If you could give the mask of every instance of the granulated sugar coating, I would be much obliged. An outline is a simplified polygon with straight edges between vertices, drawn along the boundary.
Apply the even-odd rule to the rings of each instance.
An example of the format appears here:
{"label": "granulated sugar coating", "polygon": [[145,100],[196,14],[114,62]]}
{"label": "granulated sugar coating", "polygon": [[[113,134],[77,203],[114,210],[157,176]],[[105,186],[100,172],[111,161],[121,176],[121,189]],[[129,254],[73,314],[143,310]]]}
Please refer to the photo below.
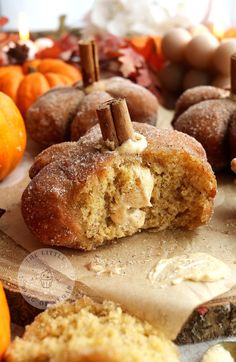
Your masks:
{"label": "granulated sugar coating", "polygon": [[[154,127],[144,124],[134,123],[135,131],[146,137],[148,144],[147,148],[140,154],[120,154],[116,151],[110,151],[105,148],[99,127],[92,128],[80,141],[53,146],[37,156],[29,175],[34,177],[22,196],[22,211],[26,223],[37,239],[47,244],[64,246],[90,250],[109,241],[136,233],[140,230],[154,228],[158,230],[180,228],[193,229],[207,222],[211,216],[216,187],[216,181],[210,166],[207,162],[205,152],[199,143],[189,136],[179,132],[170,130],[159,130]],[[153,183],[149,202],[131,196],[138,194],[138,190],[142,190],[144,180],[149,180],[152,176]],[[119,222],[118,217],[114,218],[114,210],[122,212],[121,204],[129,204],[126,210],[130,222]],[[141,225],[137,215],[142,218]],[[143,197],[147,197],[146,193],[142,193]]]}
{"label": "granulated sugar coating", "polygon": [[189,89],[181,95],[177,102],[174,118],[172,122],[175,129],[188,134],[198,140],[203,146],[206,151],[208,160],[212,166],[214,170],[218,171],[223,169],[229,165],[231,158],[236,157],[236,102],[229,97],[229,92],[215,87],[203,86]]}

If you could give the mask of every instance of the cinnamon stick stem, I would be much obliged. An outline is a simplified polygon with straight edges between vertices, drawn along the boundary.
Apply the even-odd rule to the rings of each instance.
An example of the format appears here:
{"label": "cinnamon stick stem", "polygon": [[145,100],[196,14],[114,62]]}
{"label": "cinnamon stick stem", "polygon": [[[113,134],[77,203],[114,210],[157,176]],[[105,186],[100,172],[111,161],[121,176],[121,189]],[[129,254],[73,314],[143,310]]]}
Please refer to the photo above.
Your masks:
{"label": "cinnamon stick stem", "polygon": [[99,62],[98,51],[97,46],[94,40],[91,41],[93,55],[94,69],[95,75],[95,79],[97,82],[100,78],[100,73]]}
{"label": "cinnamon stick stem", "polygon": [[125,99],[115,99],[111,104],[111,110],[113,117],[113,121],[114,123],[119,144],[121,144],[125,141],[129,139],[134,139],[134,132],[132,123],[130,117],[126,101]]}
{"label": "cinnamon stick stem", "polygon": [[231,57],[231,94],[232,94],[236,95],[236,53],[234,53]]}
{"label": "cinnamon stick stem", "polygon": [[97,113],[102,134],[104,141],[109,140],[111,144],[110,147],[114,145],[116,147],[124,142],[129,139],[134,139],[134,131],[125,99],[113,99],[104,103],[97,109]]}
{"label": "cinnamon stick stem", "polygon": [[115,148],[119,145],[118,140],[116,134],[116,130],[113,121],[112,113],[111,112],[110,105],[105,102],[97,109],[97,113],[101,130],[104,142],[105,141],[110,141],[112,147],[112,143],[114,144],[114,148]]}
{"label": "cinnamon stick stem", "polygon": [[89,41],[80,41],[79,43],[80,57],[80,61],[82,73],[82,75],[84,87],[86,87],[99,80],[99,63],[97,49],[96,45],[93,39]]}

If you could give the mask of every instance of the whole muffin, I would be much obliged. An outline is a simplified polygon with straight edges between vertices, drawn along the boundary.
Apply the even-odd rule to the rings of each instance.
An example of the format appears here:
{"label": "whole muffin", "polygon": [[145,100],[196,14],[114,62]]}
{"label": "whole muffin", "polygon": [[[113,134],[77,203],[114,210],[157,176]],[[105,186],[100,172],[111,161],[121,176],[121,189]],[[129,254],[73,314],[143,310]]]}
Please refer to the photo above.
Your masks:
{"label": "whole muffin", "polygon": [[106,301],[101,304],[93,302],[91,299],[85,297],[73,303],[66,303],[54,306],[37,316],[34,322],[26,328],[26,331],[22,338],[16,338],[8,349],[5,358],[5,362],[37,362],[41,361],[60,362],[169,362],[175,362],[179,361],[177,351],[173,343],[168,340],[164,335],[149,324],[122,311],[120,307],[111,302]]}
{"label": "whole muffin", "polygon": [[215,87],[202,86],[190,89],[182,94],[176,104],[175,114],[172,122],[174,129],[186,133],[199,141],[205,149],[207,156],[209,162],[215,171],[219,171],[229,166],[230,160],[236,156],[236,102],[229,92]]}
{"label": "whole muffin", "polygon": [[28,110],[26,116],[26,126],[29,134],[34,141],[45,147],[50,145],[68,140],[77,140],[89,130],[94,125],[98,122],[96,108],[102,103],[112,98],[126,98],[127,103],[131,118],[131,120],[155,125],[157,118],[158,102],[155,96],[145,88],[133,83],[129,80],[119,77],[113,77],[106,80],[101,80],[83,89],[81,82],[71,87],[56,87],[37,99],[37,100]]}
{"label": "whole muffin", "polygon": [[90,131],[77,142],[68,142],[52,146],[37,156],[35,162],[30,171],[31,181],[22,196],[22,211],[25,222],[37,239],[46,244],[64,246],[86,250],[90,250],[112,240],[133,234],[141,230],[155,228],[159,230],[180,228],[193,229],[207,222],[212,214],[213,202],[216,191],[216,180],[210,166],[207,162],[205,152],[202,147],[197,141],[185,134],[171,130],[159,130],[147,124],[133,122],[134,130],[146,138],[147,146],[141,153],[119,153],[118,149],[111,151],[106,148],[101,137],[101,132],[98,125],[94,126]]}

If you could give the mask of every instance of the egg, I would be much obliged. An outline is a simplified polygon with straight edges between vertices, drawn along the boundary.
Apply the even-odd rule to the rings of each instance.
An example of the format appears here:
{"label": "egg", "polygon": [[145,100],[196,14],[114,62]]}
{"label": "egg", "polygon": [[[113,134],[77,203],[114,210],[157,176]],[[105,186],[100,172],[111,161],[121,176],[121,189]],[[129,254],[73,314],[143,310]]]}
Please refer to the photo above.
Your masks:
{"label": "egg", "polygon": [[[162,90],[163,101],[162,103],[163,107],[164,107],[169,110],[174,110],[175,108],[176,103],[181,93],[181,92],[177,94],[176,93],[172,93],[165,90]],[[172,129],[172,126],[166,123],[166,121],[165,117],[158,117],[157,124],[155,125],[159,128],[167,128]]]}
{"label": "egg", "polygon": [[184,90],[197,86],[206,85],[210,84],[211,80],[211,76],[209,72],[194,69],[190,69],[185,75],[183,81],[183,88]]}
{"label": "egg", "polygon": [[192,66],[198,69],[206,69],[210,67],[212,62],[212,58],[215,51],[218,46],[219,42],[218,41],[214,36],[209,33],[203,33],[205,34],[200,34],[194,37],[188,44],[186,48],[185,55],[186,61]]}
{"label": "egg", "polygon": [[227,39],[223,41],[222,42],[217,49],[214,55],[213,59],[213,63],[216,70],[222,74],[229,76],[230,74],[230,59],[232,54],[236,52],[236,39],[230,38],[232,39]]}
{"label": "egg", "polygon": [[162,40],[161,45],[162,52],[165,58],[168,60],[175,62],[179,62],[183,61],[184,57],[184,52],[187,44],[188,44],[192,37],[191,35],[186,29],[182,28],[174,28],[165,34]]}
{"label": "egg", "polygon": [[191,33],[193,37],[194,36],[204,33],[209,33],[209,29],[204,25],[203,24],[200,24],[191,26],[190,27],[186,29],[190,32],[190,35]]}
{"label": "egg", "polygon": [[230,77],[225,75],[218,75],[214,77],[211,84],[213,86],[221,88],[228,89],[230,88]]}
{"label": "egg", "polygon": [[183,77],[185,72],[184,66],[179,64],[173,63],[168,63],[165,63],[158,73],[158,77],[161,83],[162,87],[171,92],[175,93],[179,92],[182,88]]}

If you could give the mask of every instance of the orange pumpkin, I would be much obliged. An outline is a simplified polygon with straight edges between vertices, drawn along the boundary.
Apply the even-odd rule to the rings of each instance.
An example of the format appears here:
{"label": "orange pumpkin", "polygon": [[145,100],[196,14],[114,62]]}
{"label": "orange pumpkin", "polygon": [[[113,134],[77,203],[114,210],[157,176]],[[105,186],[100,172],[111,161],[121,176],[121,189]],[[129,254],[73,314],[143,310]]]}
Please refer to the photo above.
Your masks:
{"label": "orange pumpkin", "polygon": [[36,99],[51,88],[57,85],[70,85],[81,79],[81,73],[74,67],[58,59],[45,59],[41,60],[38,59],[25,62],[22,66],[18,65],[0,67],[0,90],[10,96],[14,101],[16,103],[22,114],[24,116],[27,110]]}
{"label": "orange pumpkin", "polygon": [[0,181],[10,173],[14,169],[21,159],[23,155],[25,149],[26,143],[26,132],[24,122],[22,116],[17,107],[11,98],[4,93],[0,92]]}
{"label": "orange pumpkin", "polygon": [[0,334],[0,360],[1,360],[10,342],[10,315],[8,306],[6,298],[2,284],[0,283],[0,327],[1,325]]}

